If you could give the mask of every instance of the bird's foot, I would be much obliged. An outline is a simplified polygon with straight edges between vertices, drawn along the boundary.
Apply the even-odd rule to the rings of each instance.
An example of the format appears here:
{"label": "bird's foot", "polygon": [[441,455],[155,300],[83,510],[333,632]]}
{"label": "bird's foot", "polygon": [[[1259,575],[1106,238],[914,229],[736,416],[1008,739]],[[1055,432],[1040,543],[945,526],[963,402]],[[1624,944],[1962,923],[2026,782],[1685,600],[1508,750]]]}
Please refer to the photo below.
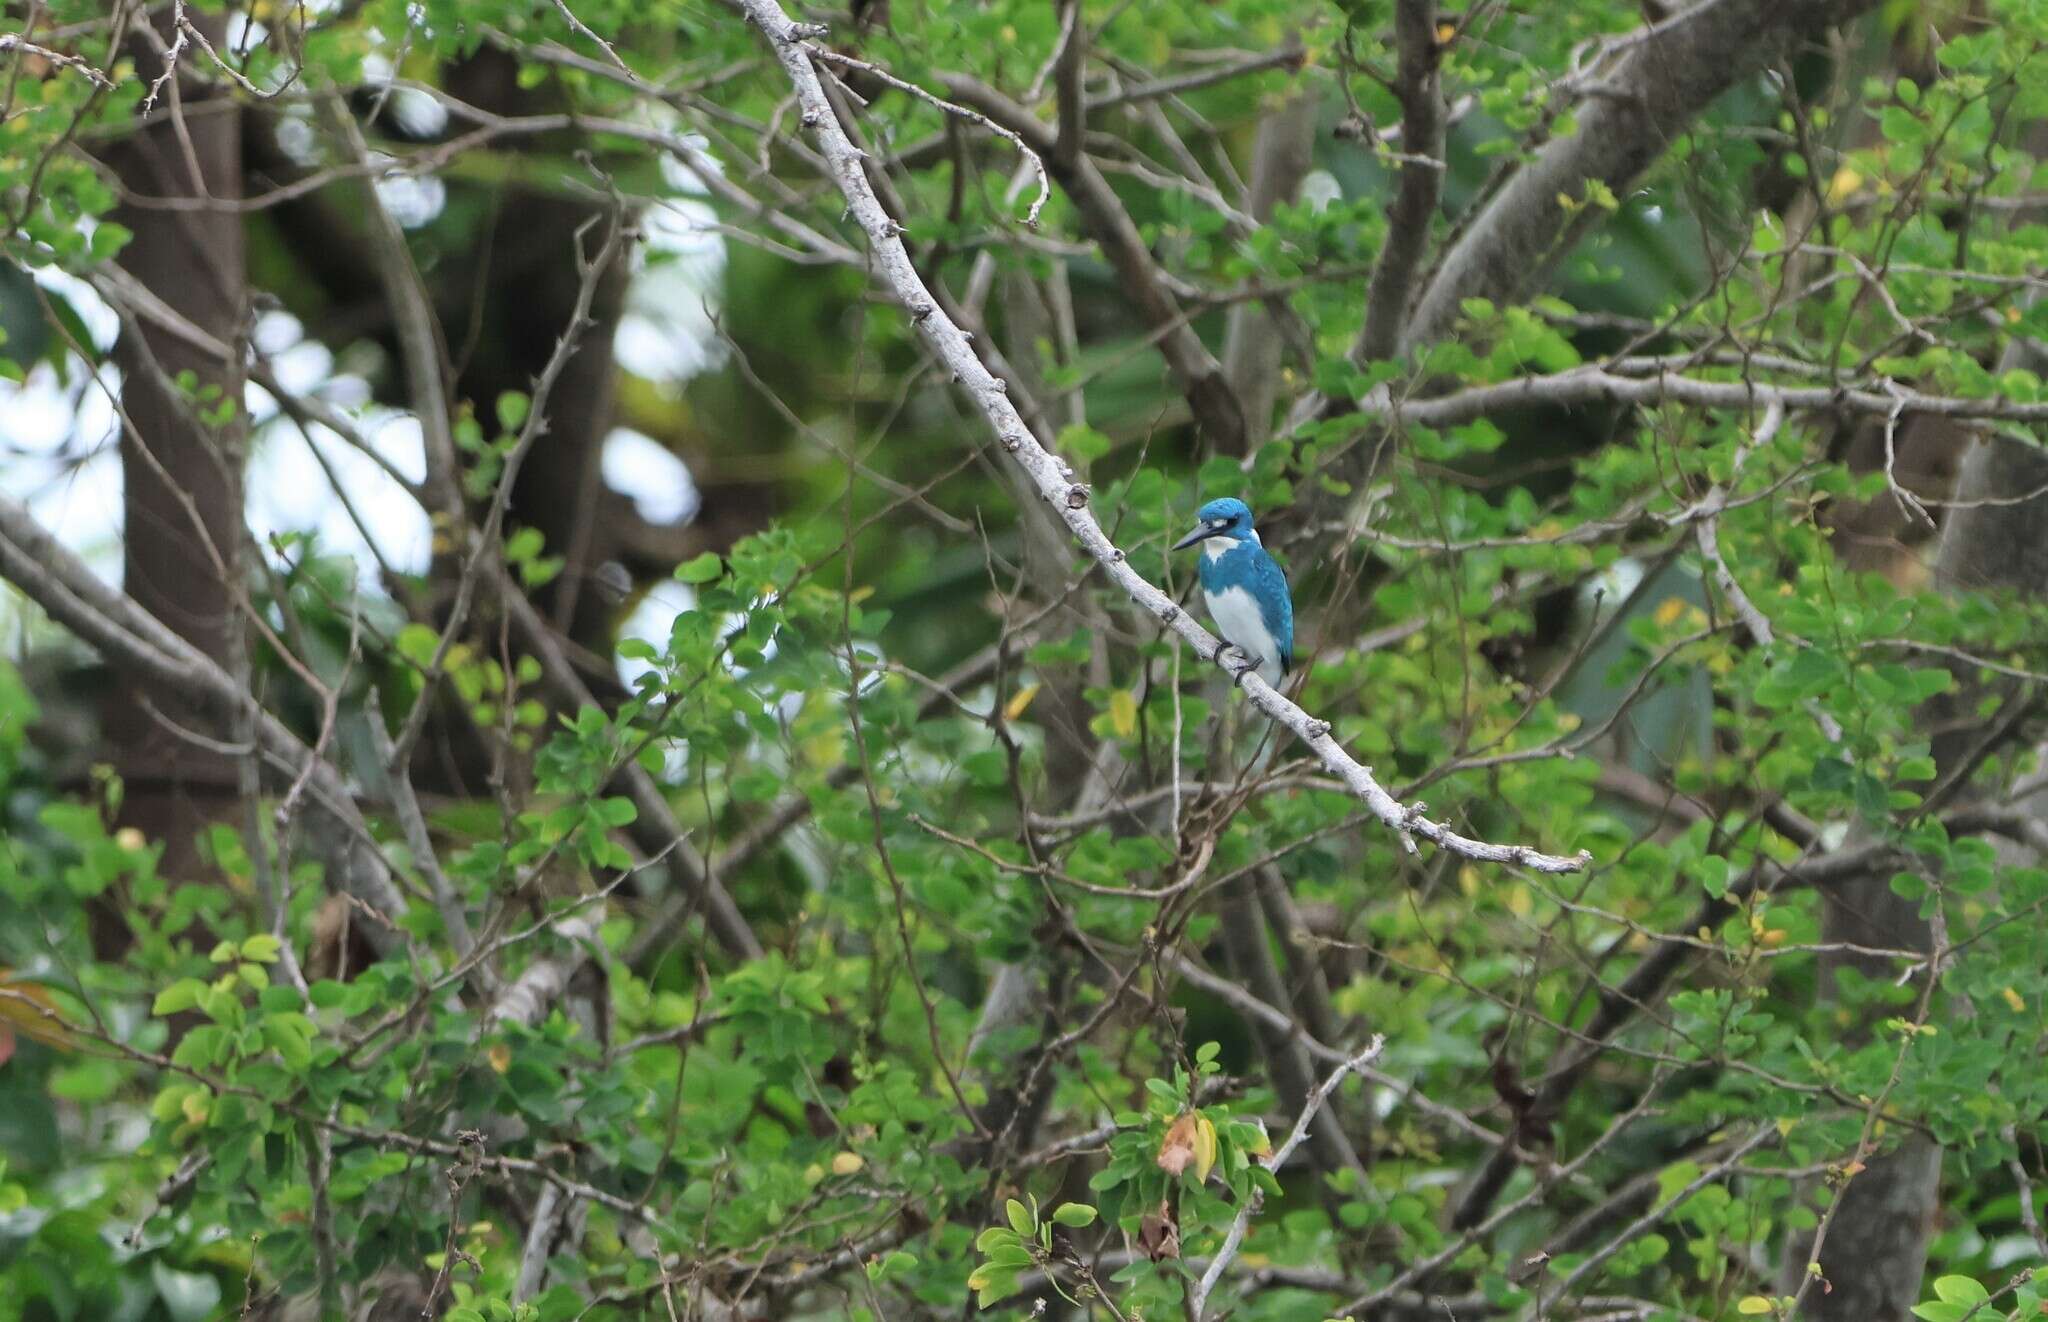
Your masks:
{"label": "bird's foot", "polygon": [[1219,653],[1218,659],[1237,687],[1241,687],[1244,676],[1258,670],[1259,662],[1248,650],[1235,644],[1227,644]]}

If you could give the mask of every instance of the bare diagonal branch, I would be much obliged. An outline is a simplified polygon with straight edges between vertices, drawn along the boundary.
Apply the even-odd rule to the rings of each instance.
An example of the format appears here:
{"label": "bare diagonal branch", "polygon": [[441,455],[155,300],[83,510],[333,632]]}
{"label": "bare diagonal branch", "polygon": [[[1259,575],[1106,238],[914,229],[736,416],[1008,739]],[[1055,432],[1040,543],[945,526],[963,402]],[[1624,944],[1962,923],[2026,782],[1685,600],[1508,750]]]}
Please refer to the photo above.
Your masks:
{"label": "bare diagonal branch", "polygon": [[[747,16],[764,32],[789,78],[850,213],[867,235],[873,266],[894,299],[910,313],[930,351],[953,372],[974,401],[998,439],[1100,569],[1133,603],[1185,640],[1205,660],[1215,663],[1221,644],[1162,591],[1131,568],[1124,552],[1114,545],[1090,509],[1090,489],[1075,480],[1072,467],[1041,447],[1009,398],[1005,384],[985,367],[956,323],[946,314],[910,260],[897,225],[885,212],[867,178],[862,159],[835,116],[805,46],[815,29],[792,22],[775,0],[742,0]],[[1252,705],[1299,737],[1334,775],[1412,849],[1416,835],[1462,856],[1561,873],[1583,869],[1591,858],[1551,856],[1527,846],[1491,843],[1467,838],[1394,798],[1369,770],[1332,738],[1329,724],[1312,716],[1253,674],[1240,681]],[[1046,130],[1032,120],[1034,132],[1042,138]]]}

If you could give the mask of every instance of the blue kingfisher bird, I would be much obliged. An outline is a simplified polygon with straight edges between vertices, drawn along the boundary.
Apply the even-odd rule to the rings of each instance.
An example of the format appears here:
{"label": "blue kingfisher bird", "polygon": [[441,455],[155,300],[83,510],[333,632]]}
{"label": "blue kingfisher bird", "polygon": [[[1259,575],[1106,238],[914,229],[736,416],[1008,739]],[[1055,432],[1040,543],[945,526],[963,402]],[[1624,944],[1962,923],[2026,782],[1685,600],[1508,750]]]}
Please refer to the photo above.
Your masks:
{"label": "blue kingfisher bird", "polygon": [[1254,669],[1268,684],[1277,687],[1291,667],[1293,656],[1293,609],[1288,581],[1278,564],[1263,547],[1253,524],[1252,510],[1240,499],[1223,497],[1203,505],[1197,512],[1198,526],[1174,545],[1173,550],[1202,545],[1199,576],[1210,615],[1221,637],[1246,660],[1231,673],[1237,678]]}

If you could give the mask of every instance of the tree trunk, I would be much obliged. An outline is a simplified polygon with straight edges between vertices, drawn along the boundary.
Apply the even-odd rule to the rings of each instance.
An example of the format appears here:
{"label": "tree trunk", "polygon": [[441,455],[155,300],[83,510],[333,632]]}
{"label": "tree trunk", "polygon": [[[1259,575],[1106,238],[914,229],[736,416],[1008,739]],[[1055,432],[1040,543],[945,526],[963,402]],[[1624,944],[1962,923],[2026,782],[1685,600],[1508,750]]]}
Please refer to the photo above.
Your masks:
{"label": "tree trunk", "polygon": [[[1243,405],[1246,425],[1245,452],[1255,451],[1271,434],[1279,391],[1284,340],[1279,316],[1287,312],[1284,301],[1276,298],[1271,306],[1249,301],[1233,304],[1227,319],[1223,353],[1224,372]],[[1269,222],[1280,204],[1294,201],[1313,163],[1313,141],[1317,112],[1317,98],[1303,91],[1261,119],[1255,136],[1248,204],[1250,215],[1262,224]]]}
{"label": "tree trunk", "polygon": [[[1905,1322],[1917,1300],[1938,1206],[1942,1151],[1926,1139],[1911,1135],[1890,1152],[1875,1158],[1842,1190],[1819,1257],[1820,1272],[1832,1289],[1811,1291],[1803,1314],[1820,1322]],[[2048,459],[2038,447],[1995,434],[1979,440],[1963,461],[1954,497],[1965,504],[1953,510],[1943,528],[1935,562],[1936,583],[1945,591],[2037,591],[2048,578],[2048,496]],[[1895,896],[1886,877],[1871,876],[1826,891],[1822,941],[1879,948],[1931,950],[1934,938],[1916,903]],[[1966,691],[1930,703],[1925,716],[1940,777],[1966,773],[1999,716],[1974,715],[1982,691]],[[1824,957],[1824,968],[1854,967],[1874,977],[1886,962],[1836,954]],[[2024,366],[2039,370],[2036,353],[2017,341],[2005,353],[2000,370]],[[2032,497],[2010,504],[1967,504],[1989,498],[2008,498],[2031,492]],[[1788,1273],[1802,1270],[1808,1250],[1788,1256]]]}
{"label": "tree trunk", "polygon": [[[212,360],[167,332],[129,325],[114,352],[123,377],[124,587],[138,603],[232,672],[238,669],[233,568],[242,527],[243,418],[211,427],[173,383],[185,371],[240,409],[243,391],[241,363]],[[105,701],[106,736],[125,786],[121,820],[166,845],[162,869],[174,876],[197,866],[196,834],[229,811],[238,795],[237,769],[231,758],[177,735],[144,705],[141,692],[123,683]],[[135,234],[119,260],[132,276],[204,331],[229,344],[241,343],[246,314],[243,224],[234,210],[170,210],[127,202],[114,215]],[[165,83],[152,121],[109,146],[103,157],[131,198],[236,198],[241,188],[239,112],[231,97],[198,85]],[[152,84],[164,68],[158,43],[145,37],[130,45],[138,79]],[[153,698],[161,717],[219,740],[233,737],[163,698]]]}
{"label": "tree trunk", "polygon": [[[508,390],[529,394],[569,326],[581,285],[576,248],[595,252],[606,209],[602,202],[515,180],[507,186],[472,258],[459,260],[433,281],[445,336],[456,370],[455,391],[470,402],[487,433],[494,431],[496,400]],[[617,529],[598,516],[603,490],[599,463],[613,413],[614,337],[630,274],[622,261],[601,276],[590,316],[548,400],[548,430],[531,449],[515,484],[509,508],[514,522],[542,532],[548,554],[566,557],[564,571],[533,596],[542,613],[579,645],[605,658],[611,655],[614,604],[589,581],[594,571],[622,549]],[[557,110],[552,93],[517,86],[518,63],[503,53],[486,47],[449,72],[450,88],[460,99],[496,114],[521,115]]]}

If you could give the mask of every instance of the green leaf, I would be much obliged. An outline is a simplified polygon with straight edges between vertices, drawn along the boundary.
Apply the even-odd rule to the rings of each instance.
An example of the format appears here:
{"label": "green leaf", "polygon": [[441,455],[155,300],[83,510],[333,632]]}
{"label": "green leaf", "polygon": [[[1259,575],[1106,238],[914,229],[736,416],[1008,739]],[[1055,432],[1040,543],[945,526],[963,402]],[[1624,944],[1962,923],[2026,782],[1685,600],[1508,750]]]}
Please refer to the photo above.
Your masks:
{"label": "green leaf", "polygon": [[425,669],[430,665],[439,645],[439,635],[433,630],[422,624],[412,623],[401,628],[392,642],[397,654],[418,669]]}
{"label": "green leaf", "polygon": [[114,221],[103,219],[97,222],[90,243],[90,252],[94,262],[106,262],[111,260],[135,237],[130,229]]}
{"label": "green leaf", "polygon": [[311,1026],[298,1015],[271,1015],[262,1022],[262,1034],[264,1041],[277,1052],[286,1066],[294,1071],[302,1071],[310,1065],[312,1056],[311,1047],[312,1033]]}
{"label": "green leaf", "polygon": [[504,559],[509,563],[516,564],[533,559],[544,549],[544,536],[538,529],[527,527],[518,530],[506,539],[503,552]]}
{"label": "green leaf", "polygon": [[524,392],[507,390],[498,396],[495,406],[496,415],[502,430],[509,433],[518,431],[529,415],[531,400]]}
{"label": "green leaf", "polygon": [[1719,856],[1708,856],[1700,859],[1693,865],[1693,869],[1706,893],[1711,897],[1719,899],[1726,895],[1730,876],[1730,864],[1727,858]]}
{"label": "green leaf", "polygon": [[194,978],[185,978],[174,982],[159,993],[152,1004],[152,1014],[161,1017],[192,1009],[197,1005],[202,994],[207,990],[205,984]]}
{"label": "green leaf", "polygon": [[1937,668],[1927,668],[1912,671],[1915,702],[1949,691],[1954,685],[1954,676],[1949,670]]}
{"label": "green leaf", "polygon": [[1895,778],[1904,781],[1930,781],[1936,778],[1937,772],[1936,764],[1931,757],[1922,756],[1902,760],[1895,771]]}
{"label": "green leaf", "polygon": [[1028,1268],[1036,1263],[1030,1249],[1021,1242],[1013,1239],[991,1247],[987,1255],[989,1263],[998,1267]]}
{"label": "green leaf", "polygon": [[1036,1232],[1036,1219],[1021,1201],[1013,1198],[1006,1201],[1005,1206],[1006,1217],[1013,1231],[1019,1236],[1028,1237]]}
{"label": "green leaf", "polygon": [[1937,1298],[1945,1302],[1973,1306],[1987,1301],[1989,1297],[1987,1289],[1975,1278],[1959,1275],[1947,1275],[1934,1280],[1933,1289]]}
{"label": "green leaf", "polygon": [[1059,1225],[1070,1228],[1081,1228],[1093,1224],[1098,1216],[1098,1211],[1094,1206],[1069,1202],[1062,1204],[1053,1211],[1052,1218]]}
{"label": "green leaf", "polygon": [[968,1285],[977,1292],[977,1306],[986,1309],[1018,1292],[1022,1272],[1017,1269],[983,1265],[969,1277]]}
{"label": "green leaf", "polygon": [[676,567],[675,577],[682,582],[692,584],[705,584],[717,580],[723,574],[723,562],[720,556],[713,552],[706,552]]}

